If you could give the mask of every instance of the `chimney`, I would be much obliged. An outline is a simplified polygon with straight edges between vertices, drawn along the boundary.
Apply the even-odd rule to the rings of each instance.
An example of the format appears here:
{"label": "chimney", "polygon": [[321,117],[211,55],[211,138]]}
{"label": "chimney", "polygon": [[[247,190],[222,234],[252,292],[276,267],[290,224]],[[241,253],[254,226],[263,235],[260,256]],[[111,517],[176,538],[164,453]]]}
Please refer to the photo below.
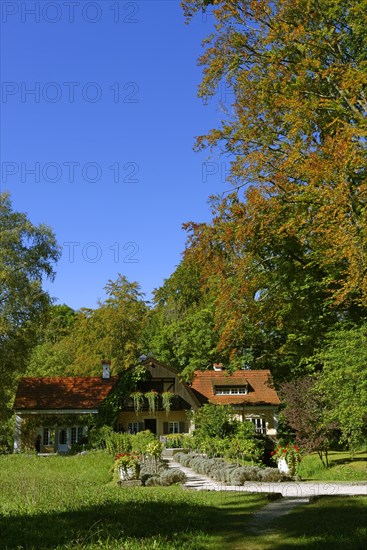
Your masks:
{"label": "chimney", "polygon": [[102,379],[106,380],[110,378],[110,361],[102,360]]}
{"label": "chimney", "polygon": [[216,371],[221,371],[225,370],[225,368],[223,364],[224,363],[213,363],[213,370]]}

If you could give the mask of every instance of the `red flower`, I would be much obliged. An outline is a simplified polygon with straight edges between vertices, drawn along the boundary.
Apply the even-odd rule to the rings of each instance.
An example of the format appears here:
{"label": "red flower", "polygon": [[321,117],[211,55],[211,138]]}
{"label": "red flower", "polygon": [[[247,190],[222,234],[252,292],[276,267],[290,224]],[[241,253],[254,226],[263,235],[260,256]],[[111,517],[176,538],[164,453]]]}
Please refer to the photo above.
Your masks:
{"label": "red flower", "polygon": [[270,454],[272,457],[275,453],[275,451],[271,451]]}

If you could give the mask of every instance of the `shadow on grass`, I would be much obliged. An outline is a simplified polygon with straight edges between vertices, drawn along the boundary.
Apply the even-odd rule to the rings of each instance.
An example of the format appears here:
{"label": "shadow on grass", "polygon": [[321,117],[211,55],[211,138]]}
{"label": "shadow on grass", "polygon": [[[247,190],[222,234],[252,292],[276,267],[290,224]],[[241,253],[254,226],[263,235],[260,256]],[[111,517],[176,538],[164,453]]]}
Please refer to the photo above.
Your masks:
{"label": "shadow on grass", "polygon": [[296,508],[289,514],[278,519],[273,526],[275,534],[261,535],[248,540],[249,548],[261,548],[261,550],[290,550],[296,548],[339,550],[361,550],[367,548],[367,497],[333,497],[321,498],[314,503]]}
{"label": "shadow on grass", "polygon": [[367,461],[366,457],[358,457],[356,456],[352,459],[347,457],[343,458],[337,458],[333,457],[330,466],[332,467],[334,466],[346,464],[351,465],[354,463],[361,462],[365,462],[367,466]]}
{"label": "shadow on grass", "polygon": [[244,542],[246,521],[254,510],[259,508],[259,498],[247,499],[245,509],[237,502],[216,505],[194,502],[160,502],[155,500],[120,502],[112,501],[99,506],[88,506],[70,511],[42,513],[30,515],[23,514],[0,518],[1,549],[47,549],[64,546],[69,548],[95,543],[102,543],[107,540],[109,544],[130,538],[144,541],[145,545],[138,548],[149,548],[149,540],[158,536],[165,543],[172,543],[177,548],[197,550],[208,548],[208,540],[216,541],[216,548],[225,548],[220,543],[222,535],[230,541],[240,544]]}

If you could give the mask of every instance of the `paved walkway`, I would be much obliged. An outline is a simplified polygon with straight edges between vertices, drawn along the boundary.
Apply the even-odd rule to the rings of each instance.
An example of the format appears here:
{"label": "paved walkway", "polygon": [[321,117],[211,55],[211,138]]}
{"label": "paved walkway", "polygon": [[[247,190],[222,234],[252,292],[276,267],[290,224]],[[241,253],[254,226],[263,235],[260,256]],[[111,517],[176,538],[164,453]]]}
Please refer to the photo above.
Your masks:
{"label": "paved walkway", "polygon": [[309,503],[309,498],[303,498],[281,498],[280,499],[270,503],[256,512],[252,514],[251,521],[248,526],[249,532],[258,535],[277,531],[275,520],[291,512],[295,508]]}
{"label": "paved walkway", "polygon": [[296,499],[309,499],[310,497],[325,496],[340,496],[367,495],[367,483],[351,483],[329,482],[279,482],[275,483],[253,482],[247,482],[242,486],[225,485],[224,483],[219,483],[206,476],[198,474],[189,468],[183,466],[172,459],[168,459],[168,466],[173,468],[178,468],[186,474],[187,480],[184,486],[194,490],[230,491],[243,492],[277,493],[289,498]]}
{"label": "paved walkway", "polygon": [[261,482],[247,482],[242,486],[233,486],[216,482],[206,476],[195,473],[192,469],[183,466],[172,459],[167,459],[168,467],[173,468],[178,468],[186,474],[187,480],[184,486],[192,490],[227,491],[238,492],[257,492],[271,494],[276,494],[281,497],[275,500],[253,514],[250,522],[248,526],[249,532],[255,535],[269,534],[276,532],[276,519],[289,513],[295,508],[310,502],[310,498],[319,496],[342,495],[348,496],[361,495],[367,495],[367,483],[310,482],[265,483]]}

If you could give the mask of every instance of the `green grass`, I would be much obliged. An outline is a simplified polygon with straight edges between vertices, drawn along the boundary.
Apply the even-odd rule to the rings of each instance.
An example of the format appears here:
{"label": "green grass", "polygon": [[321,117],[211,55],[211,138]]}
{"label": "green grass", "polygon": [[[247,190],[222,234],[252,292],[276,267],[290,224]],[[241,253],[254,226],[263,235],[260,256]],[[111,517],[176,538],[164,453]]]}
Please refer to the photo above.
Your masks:
{"label": "green grass", "polygon": [[330,468],[326,469],[323,465],[317,454],[308,455],[304,457],[300,465],[299,474],[303,480],[338,481],[367,481],[367,451],[356,452],[352,460],[349,452],[331,451],[329,455]]}
{"label": "green grass", "polygon": [[112,481],[112,459],[102,452],[69,457],[0,456],[0,548],[22,550],[61,549],[152,550],[224,550],[279,549],[296,547],[342,549],[357,549],[367,547],[367,535],[365,525],[367,502],[363,497],[340,499],[321,499],[312,505],[296,509],[294,513],[277,521],[275,534],[250,535],[251,514],[268,502],[264,495],[240,493],[191,491],[176,487],[136,487],[122,488]]}
{"label": "green grass", "polygon": [[221,548],[222,537],[217,527],[222,525],[236,537],[243,537],[246,524],[252,512],[263,506],[267,502],[263,495],[245,495],[239,499],[228,493],[191,492],[180,487],[136,487],[122,488],[112,481],[111,467],[113,460],[101,452],[83,456],[63,457],[8,456],[0,458],[0,547],[22,549],[65,548],[148,549],[172,549],[197,550],[203,548]]}
{"label": "green grass", "polygon": [[[260,539],[253,537],[248,538],[246,548],[253,550],[289,550],[299,548],[326,550],[364,550],[367,546],[367,497],[329,497],[321,498],[313,504],[309,504],[298,507],[289,514],[277,519],[276,534],[261,535]],[[232,550],[238,550],[242,547],[235,548]]]}

